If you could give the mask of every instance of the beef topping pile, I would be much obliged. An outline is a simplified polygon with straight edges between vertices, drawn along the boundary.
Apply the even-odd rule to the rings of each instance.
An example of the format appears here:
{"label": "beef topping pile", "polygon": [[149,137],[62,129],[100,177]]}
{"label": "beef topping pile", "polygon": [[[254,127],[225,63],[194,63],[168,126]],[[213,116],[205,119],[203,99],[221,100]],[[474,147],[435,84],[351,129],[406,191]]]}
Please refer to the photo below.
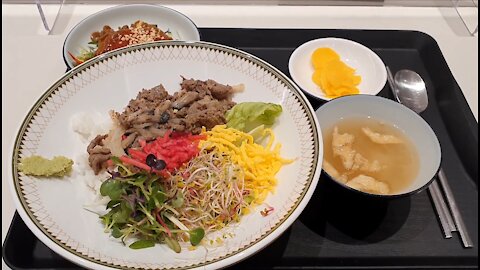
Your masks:
{"label": "beef topping pile", "polygon": [[[234,86],[224,85],[212,80],[203,81],[183,78],[181,85],[181,90],[170,95],[162,85],[140,91],[136,98],[131,100],[128,105],[122,113],[112,112],[113,120],[124,130],[121,148],[139,147],[139,140],[150,141],[164,135],[169,130],[199,134],[204,126],[208,131],[215,126],[227,123],[224,114],[236,104],[231,100],[234,93],[243,90],[242,86]],[[104,145],[104,141],[107,135],[102,135],[92,140],[88,148],[90,166],[96,174],[104,169],[106,161],[110,158],[111,154]]]}

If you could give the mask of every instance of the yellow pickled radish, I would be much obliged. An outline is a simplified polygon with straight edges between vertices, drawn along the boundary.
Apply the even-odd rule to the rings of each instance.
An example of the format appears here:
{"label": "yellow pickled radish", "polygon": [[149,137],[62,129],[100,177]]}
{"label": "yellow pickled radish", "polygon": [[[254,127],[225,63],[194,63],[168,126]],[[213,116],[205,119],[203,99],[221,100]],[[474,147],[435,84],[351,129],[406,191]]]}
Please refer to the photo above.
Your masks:
{"label": "yellow pickled radish", "polygon": [[317,48],[312,55],[311,61],[314,68],[314,72],[312,75],[312,81],[321,88],[327,97],[332,98],[347,95],[357,94],[360,92],[357,87],[360,83],[362,79],[361,76],[355,75],[356,70],[341,61],[340,57],[332,48]]}
{"label": "yellow pickled radish", "polygon": [[327,77],[324,72],[321,72],[320,79],[321,77],[321,82],[320,86],[323,90],[324,88],[327,95],[333,94],[329,92],[332,87],[329,82]]}
{"label": "yellow pickled radish", "polygon": [[321,87],[322,87],[322,80],[321,82],[322,78],[321,79],[322,72],[320,70],[316,69],[312,75],[312,79],[315,84]]}
{"label": "yellow pickled radish", "polygon": [[352,75],[348,68],[344,63],[339,60],[337,61],[333,61],[329,62],[329,64],[328,68],[324,69],[323,72],[327,78],[328,82],[334,87],[338,88],[339,87],[352,85],[353,83]]}
{"label": "yellow pickled radish", "polygon": [[361,76],[357,76],[359,75],[353,77],[353,83],[356,85],[360,84],[362,80]]}
{"label": "yellow pickled radish", "polygon": [[314,68],[315,69],[321,69],[327,66],[328,62],[332,61],[333,60],[340,60],[340,57],[333,49],[329,48],[318,48],[313,52],[311,61]]}

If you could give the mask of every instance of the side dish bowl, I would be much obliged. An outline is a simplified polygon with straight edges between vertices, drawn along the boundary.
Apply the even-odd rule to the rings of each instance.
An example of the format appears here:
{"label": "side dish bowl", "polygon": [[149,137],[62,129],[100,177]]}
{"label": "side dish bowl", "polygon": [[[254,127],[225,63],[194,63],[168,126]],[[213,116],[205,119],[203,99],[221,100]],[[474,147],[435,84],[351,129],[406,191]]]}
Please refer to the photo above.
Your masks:
{"label": "side dish bowl", "polygon": [[[353,95],[337,98],[329,102],[317,109],[316,114],[322,129],[324,139],[326,136],[325,132],[335,126],[339,121],[353,117],[358,118],[368,118],[377,120],[389,124],[404,133],[410,140],[417,151],[419,163],[419,170],[416,177],[412,180],[410,184],[399,192],[391,194],[383,195],[374,194],[356,190],[327,174],[332,179],[337,183],[349,190],[371,196],[383,198],[391,198],[407,196],[417,193],[425,189],[433,180],[440,167],[441,159],[441,149],[440,144],[434,132],[426,121],[413,111],[398,103],[383,97],[364,95]],[[330,147],[325,144],[324,147]]]}
{"label": "side dish bowl", "polygon": [[173,9],[158,5],[142,4],[134,4],[130,5],[122,5],[109,8],[91,15],[79,22],[70,32],[67,36],[63,46],[63,57],[66,65],[70,69],[75,66],[75,62],[69,54],[69,52],[75,55],[79,54],[81,49],[88,49],[91,33],[102,30],[103,26],[108,25],[115,30],[125,25],[129,26],[138,20],[157,25],[162,31],[170,31],[172,35],[173,40],[192,41],[200,41],[200,35],[196,25],[192,20],[183,14]]}
{"label": "side dish bowl", "polygon": [[361,76],[361,81],[358,88],[361,94],[377,95],[385,86],[387,79],[387,75],[385,65],[379,56],[370,49],[363,45],[353,41],[345,39],[332,37],[330,38],[323,38],[312,40],[301,45],[293,52],[289,60],[289,71],[292,78],[304,92],[313,97],[324,100],[331,100],[312,80],[312,76],[314,69],[311,63],[311,58],[312,54],[317,48],[324,47],[330,48],[339,54],[342,61],[355,70],[357,75]]}

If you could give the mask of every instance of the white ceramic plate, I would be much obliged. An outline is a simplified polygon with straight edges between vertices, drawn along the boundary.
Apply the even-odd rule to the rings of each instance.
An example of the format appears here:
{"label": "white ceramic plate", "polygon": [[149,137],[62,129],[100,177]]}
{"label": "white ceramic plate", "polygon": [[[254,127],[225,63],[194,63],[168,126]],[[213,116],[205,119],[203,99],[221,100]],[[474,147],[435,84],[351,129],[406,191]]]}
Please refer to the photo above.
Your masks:
{"label": "white ceramic plate", "polygon": [[331,48],[337,52],[345,63],[356,70],[356,74],[362,76],[362,81],[358,87],[361,94],[377,95],[383,88],[387,80],[387,75],[385,65],[378,55],[368,48],[361,44],[350,40],[338,38],[321,38],[304,43],[293,52],[289,60],[289,72],[294,81],[308,94],[316,98],[324,100],[331,100],[311,79],[314,70],[311,64],[311,54],[318,48],[323,47],[327,47]]}
{"label": "white ceramic plate", "polygon": [[87,48],[90,41],[90,37],[91,33],[101,30],[104,25],[108,25],[114,29],[126,25],[130,25],[139,19],[151,24],[156,24],[162,31],[171,30],[174,40],[191,41],[200,41],[200,36],[199,32],[193,21],[181,13],[172,9],[158,5],[140,4],[134,4],[132,5],[121,5],[106,9],[89,16],[76,25],[67,36],[63,48],[63,55],[66,65],[70,68],[74,67],[75,63],[68,54],[68,51],[75,55],[79,54],[81,48]]}
{"label": "white ceramic plate", "polygon": [[[323,153],[321,132],[313,110],[304,96],[294,83],[272,66],[253,56],[235,49],[211,43],[170,41],[138,45],[120,49],[90,60],[65,74],[42,95],[25,118],[20,130],[12,153],[11,188],[19,214],[35,235],[50,248],[66,258],[87,268],[100,269],[125,268],[170,269],[200,268],[213,269],[227,266],[246,258],[266,246],[288,228],[306,206],[316,186],[321,169]],[[264,218],[259,212],[263,207],[243,217],[240,223],[227,227],[216,235],[228,232],[234,233],[221,246],[204,248],[200,247],[193,251],[183,248],[180,254],[175,253],[165,246],[157,244],[154,248],[139,250],[129,249],[104,232],[98,216],[87,211],[83,207],[93,195],[82,180],[87,172],[76,163],[71,178],[55,180],[46,179],[41,180],[25,176],[18,171],[19,158],[36,154],[48,157],[63,155],[74,159],[85,154],[87,142],[82,142],[70,126],[71,117],[79,113],[96,113],[108,119],[108,110],[121,111],[142,88],[150,88],[161,83],[171,92],[178,91],[181,75],[203,80],[210,79],[232,85],[244,83],[245,91],[234,96],[235,102],[252,101],[274,102],[282,105],[283,111],[274,128],[277,140],[282,144],[281,156],[291,158],[296,158],[295,162],[283,167],[278,174],[278,185],[275,193],[268,196],[266,203],[275,207],[275,212]]]}

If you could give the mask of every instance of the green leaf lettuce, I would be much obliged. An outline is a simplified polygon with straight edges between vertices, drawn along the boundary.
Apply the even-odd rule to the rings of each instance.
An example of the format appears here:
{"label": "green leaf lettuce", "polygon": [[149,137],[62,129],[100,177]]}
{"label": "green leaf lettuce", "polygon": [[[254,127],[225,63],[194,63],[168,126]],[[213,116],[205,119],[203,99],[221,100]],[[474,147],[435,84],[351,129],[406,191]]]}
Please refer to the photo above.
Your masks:
{"label": "green leaf lettuce", "polygon": [[282,110],[281,105],[271,103],[257,102],[244,102],[236,105],[226,113],[227,127],[236,129],[240,130],[244,132],[248,132],[256,127],[261,125],[265,125],[269,126],[274,124],[276,118],[281,114]]}

